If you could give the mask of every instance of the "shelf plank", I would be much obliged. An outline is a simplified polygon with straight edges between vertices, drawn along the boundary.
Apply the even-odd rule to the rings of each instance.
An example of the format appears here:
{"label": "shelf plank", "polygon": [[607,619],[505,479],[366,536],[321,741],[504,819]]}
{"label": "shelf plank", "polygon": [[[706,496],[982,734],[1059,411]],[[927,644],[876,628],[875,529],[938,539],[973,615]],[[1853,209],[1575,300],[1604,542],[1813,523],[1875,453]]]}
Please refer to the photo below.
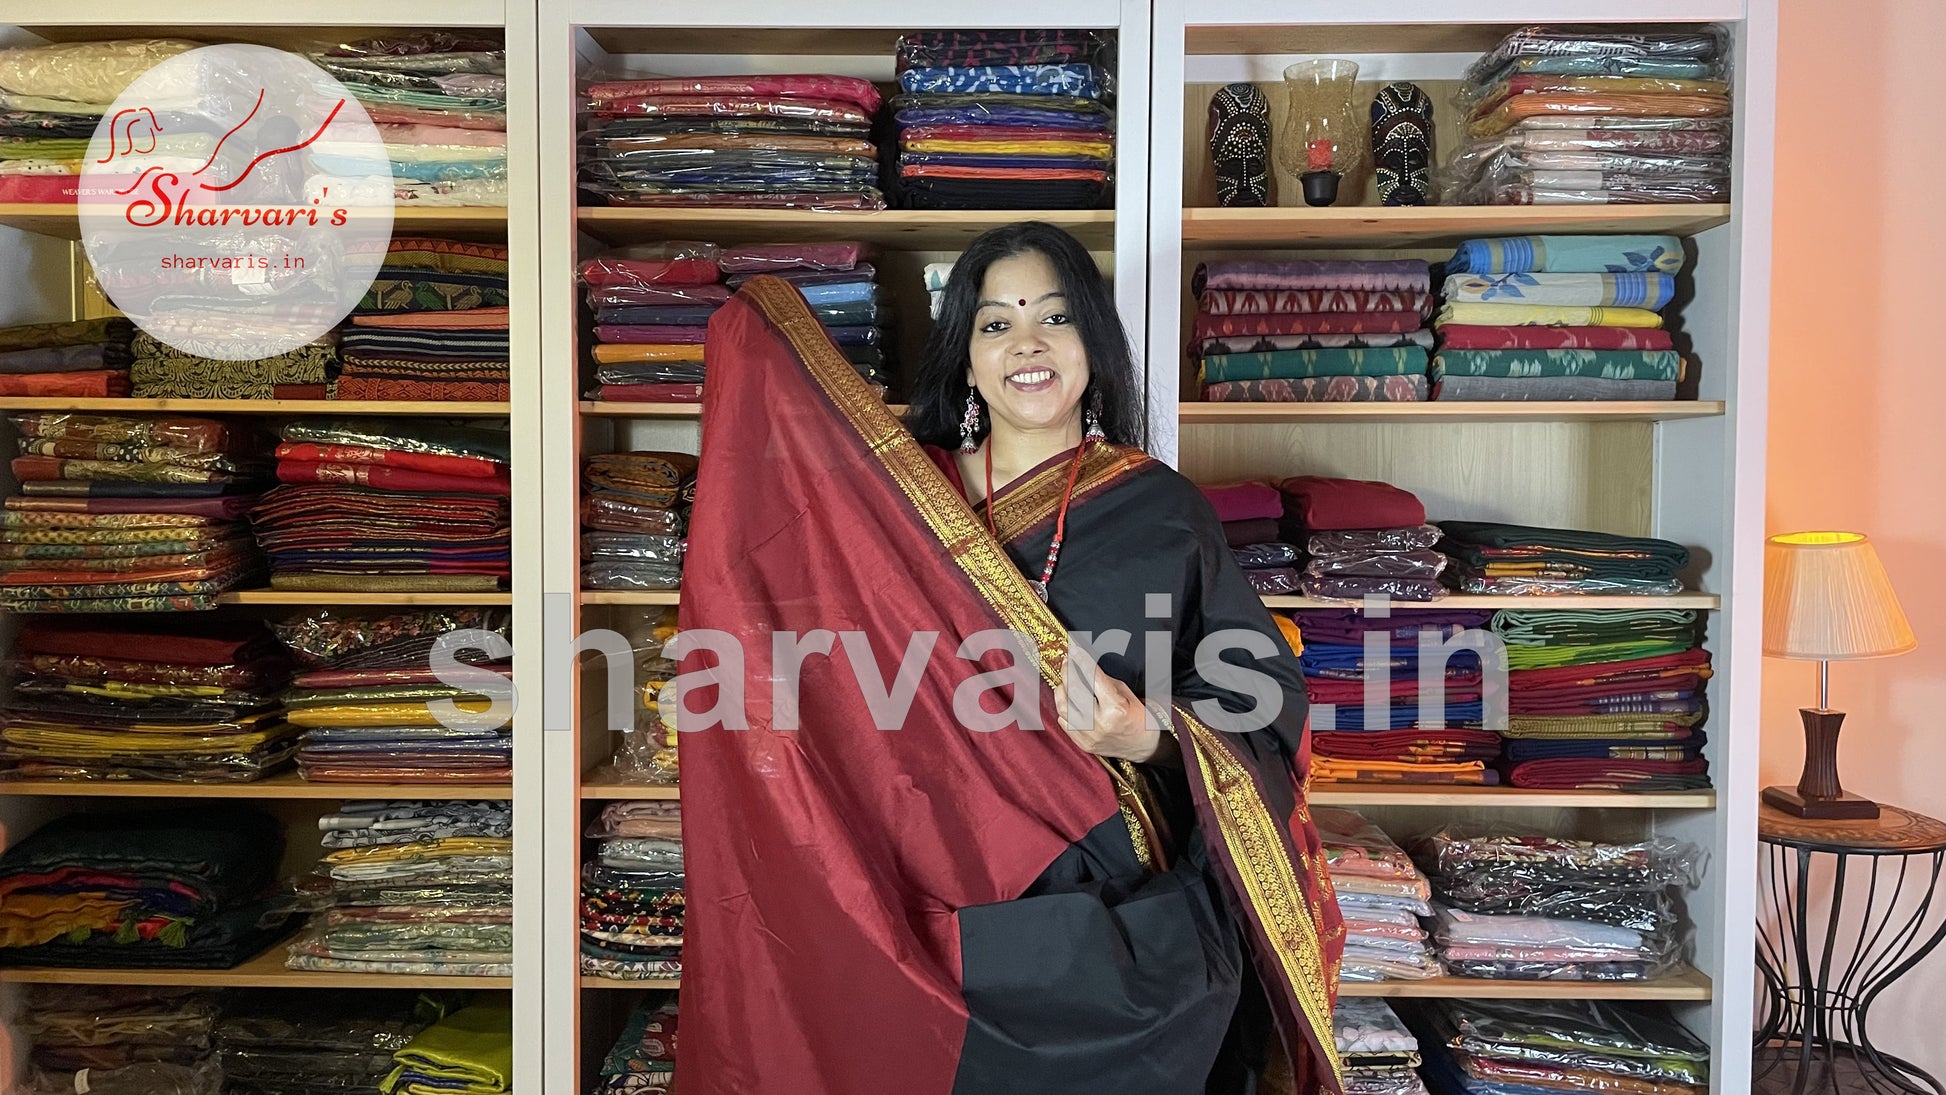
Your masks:
{"label": "shelf plank", "polygon": [[335,400],[168,399],[0,397],[0,411],[91,412],[122,414],[142,413],[304,415],[313,414],[352,415],[412,415],[446,417],[506,417],[510,412],[509,404],[496,402],[426,402]]}
{"label": "shelf plank", "polygon": [[123,985],[166,985],[192,987],[221,987],[417,989],[450,988],[488,990],[511,990],[512,977],[336,972],[290,970],[285,965],[287,939],[237,967],[230,970],[21,968],[0,969],[0,983]]}
{"label": "shelf plank", "polygon": [[1298,25],[1258,24],[1254,20],[1284,20],[1290,17],[1274,7],[1233,3],[1199,9],[1190,17],[1195,23],[1185,28],[1185,53],[1192,55],[1246,56],[1437,53],[1478,54],[1491,50],[1520,24],[1483,24],[1461,23],[1423,24],[1384,22]]}
{"label": "shelf plank", "polygon": [[1691,204],[1687,205],[1573,206],[1498,206],[1192,208],[1183,210],[1183,243],[1185,250],[1296,248],[1309,247],[1450,246],[1475,237],[1555,233],[1627,233],[1691,235],[1728,222],[1731,212],[1729,204]]}
{"label": "shelf plank", "polygon": [[1485,999],[1710,1000],[1713,988],[1706,973],[1686,966],[1676,972],[1655,980],[1636,982],[1519,981],[1457,977],[1371,982],[1341,981],[1340,996],[1356,996]]}
{"label": "shelf plank", "polygon": [[675,990],[680,988],[680,979],[672,978],[633,980],[626,980],[583,974],[580,979],[580,986],[585,989]]}
{"label": "shelf plank", "polygon": [[678,605],[680,600],[680,591],[604,591],[582,590],[581,600],[584,605],[602,604],[607,605]]}
{"label": "shelf plank", "polygon": [[1394,806],[1445,808],[1472,807],[1631,809],[1677,809],[1712,810],[1717,803],[1714,790],[1671,792],[1566,791],[1529,789],[1503,786],[1402,785],[1325,783],[1313,782],[1306,800],[1311,804],[1338,807]]}
{"label": "shelf plank", "polygon": [[[642,419],[700,420],[701,404],[629,402],[583,401],[579,405],[580,413],[585,416]],[[896,416],[903,417],[908,407],[903,404],[888,404],[887,409]]]}
{"label": "shelf plank", "polygon": [[723,244],[793,240],[858,240],[897,250],[959,250],[984,231],[1025,220],[1045,221],[1066,229],[1091,250],[1111,250],[1114,245],[1114,210],[986,211],[887,210],[867,212],[742,209],[681,209],[586,207],[578,212],[580,230],[614,245],[673,239],[700,239]]}
{"label": "shelf plank", "polygon": [[593,800],[680,800],[679,786],[637,783],[620,780],[612,768],[597,768],[584,773],[581,782],[580,798]]}
{"label": "shelf plank", "polygon": [[[415,209],[394,209],[393,230],[395,235],[435,234],[505,235],[508,219],[505,207],[430,207]],[[80,239],[77,205],[71,203],[0,203],[0,224],[35,234],[73,240]]]}
{"label": "shelf plank", "polygon": [[[1673,595],[1490,595],[1452,594],[1431,602],[1392,601],[1390,607],[1394,612],[1497,609],[1564,610],[1635,609],[1689,609],[1714,612],[1720,608],[1720,596],[1702,593],[1684,593]],[[1262,599],[1267,607],[1275,609],[1340,609],[1357,606],[1350,602],[1293,595],[1265,595]]]}
{"label": "shelf plank", "polygon": [[28,780],[0,780],[0,796],[28,796],[159,798],[291,799],[337,801],[367,799],[510,800],[514,795],[510,784],[398,783],[374,784],[311,782],[300,778],[296,772],[287,772],[256,781],[241,783],[177,783],[162,781],[99,781],[50,779]]}
{"label": "shelf plank", "polygon": [[234,591],[219,595],[217,603],[227,605],[330,605],[369,606],[500,606],[512,604],[512,594],[508,592],[313,592],[260,589]]}
{"label": "shelf plank", "polygon": [[1724,401],[1673,400],[1665,401],[1430,402],[1416,403],[1267,403],[1181,402],[1179,419],[1183,426],[1212,425],[1354,422],[1365,423],[1582,422],[1648,422],[1720,417],[1727,413]]}

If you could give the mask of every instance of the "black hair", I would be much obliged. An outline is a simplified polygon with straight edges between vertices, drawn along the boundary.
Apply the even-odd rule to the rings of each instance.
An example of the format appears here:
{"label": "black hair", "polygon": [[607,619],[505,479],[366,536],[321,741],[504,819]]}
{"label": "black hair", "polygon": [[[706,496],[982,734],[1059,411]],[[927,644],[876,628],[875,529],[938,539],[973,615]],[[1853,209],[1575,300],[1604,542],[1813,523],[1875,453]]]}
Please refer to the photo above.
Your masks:
{"label": "black hair", "polygon": [[[913,378],[906,425],[919,441],[951,449],[960,447],[962,423],[969,394],[970,345],[981,291],[988,268],[998,260],[1036,252],[1051,263],[1067,302],[1067,315],[1075,326],[1087,357],[1091,377],[1082,397],[1082,409],[1098,406],[1101,426],[1109,442],[1140,447],[1144,444],[1143,392],[1136,375],[1129,344],[1104,278],[1086,248],[1068,232],[1044,222],[1021,222],[989,230],[974,239],[956,261],[943,294],[940,313],[932,326],[923,358]],[[977,437],[990,431],[990,414],[983,405]]]}

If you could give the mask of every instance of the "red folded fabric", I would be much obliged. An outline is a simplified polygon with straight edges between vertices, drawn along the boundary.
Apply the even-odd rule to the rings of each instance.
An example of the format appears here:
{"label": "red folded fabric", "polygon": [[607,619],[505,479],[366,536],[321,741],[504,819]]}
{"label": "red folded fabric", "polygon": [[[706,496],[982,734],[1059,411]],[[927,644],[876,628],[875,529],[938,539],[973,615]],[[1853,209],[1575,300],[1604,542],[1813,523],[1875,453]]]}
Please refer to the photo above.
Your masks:
{"label": "red folded fabric", "polygon": [[251,647],[261,647],[272,641],[262,622],[210,619],[214,614],[204,613],[192,625],[117,616],[112,628],[102,628],[98,623],[32,619],[23,623],[15,641],[15,652],[22,656],[42,654],[108,658],[179,665],[214,666],[235,664],[247,659]]}
{"label": "red folded fabric", "polygon": [[720,281],[720,272],[715,259],[697,258],[653,259],[631,259],[611,256],[587,261],[582,264],[580,271],[583,283],[594,288],[647,284],[710,284]]}
{"label": "red folded fabric", "polygon": [[1282,497],[1277,488],[1262,482],[1246,482],[1234,484],[1198,487],[1216,510],[1219,521],[1230,522],[1264,519],[1276,519],[1282,515],[1283,509]]}
{"label": "red folded fabric", "polygon": [[1112,136],[1107,130],[1067,129],[974,125],[930,125],[905,128],[899,132],[899,139],[903,142],[926,140],[1019,141],[1102,141]]}
{"label": "red folded fabric", "polygon": [[679,345],[699,345],[705,343],[707,327],[701,325],[693,326],[647,325],[598,325],[596,331],[598,341],[605,343]]}
{"label": "red folded fabric", "polygon": [[79,372],[0,375],[0,397],[110,398],[126,396],[131,388],[126,370],[89,370]]}
{"label": "red folded fabric", "polygon": [[1560,349],[1631,350],[1652,351],[1673,349],[1673,340],[1669,331],[1661,329],[1629,328],[1601,326],[1494,326],[1450,324],[1438,329],[1443,349]]}
{"label": "red folded fabric", "polygon": [[[1306,678],[1305,686],[1310,702],[1357,706],[1364,704],[1365,684],[1363,680],[1346,680],[1327,678]],[[1457,679],[1446,680],[1445,702],[1451,704],[1478,702],[1481,698],[1481,677],[1476,673]],[[1417,678],[1401,675],[1387,681],[1387,693],[1394,699],[1416,700],[1421,689]]]}
{"label": "red folded fabric", "polygon": [[[432,669],[428,666],[410,668],[337,670],[319,670],[299,674],[292,682],[295,688],[348,688],[377,685],[442,683]],[[499,662],[470,667],[485,669],[505,676],[511,672],[511,663]]]}
{"label": "red folded fabric", "polygon": [[756,244],[723,248],[718,257],[718,268],[725,273],[757,273],[799,269],[823,271],[844,271],[853,269],[863,258],[864,245],[857,242],[808,242],[781,244]]}
{"label": "red folded fabric", "polygon": [[1681,778],[1707,775],[1707,761],[1700,759],[1689,761],[1662,761],[1559,758],[1526,762],[1513,766],[1509,773],[1509,780],[1514,786],[1544,789],[1633,789],[1666,781],[1695,782]]}
{"label": "red folded fabric", "polygon": [[1277,541],[1279,534],[1278,522],[1274,519],[1266,518],[1222,522],[1228,546],[1234,547],[1273,542]]}
{"label": "red folded fabric", "polygon": [[1286,290],[1206,290],[1198,298],[1199,310],[1208,315],[1268,315],[1272,314],[1409,312],[1423,315],[1433,299],[1427,292],[1392,290],[1317,289],[1290,289]]}
{"label": "red folded fabric", "polygon": [[1671,676],[1698,675],[1708,671],[1711,655],[1707,649],[1698,647],[1680,653],[1594,664],[1513,671],[1509,673],[1509,688],[1514,691],[1559,689],[1620,683],[1659,682]]}
{"label": "red folded fabric", "polygon": [[50,497],[10,497],[5,500],[5,509],[26,512],[60,512],[102,514],[177,514],[222,519],[240,519],[246,515],[257,499],[255,495],[226,495],[215,497],[180,498]]}
{"label": "red folded fabric", "polygon": [[600,401],[615,402],[672,403],[700,403],[703,395],[703,384],[659,383],[640,384],[601,385],[598,393]]}
{"label": "red folded fabric", "polygon": [[494,478],[439,474],[378,465],[307,462],[284,460],[277,465],[277,476],[280,482],[291,484],[323,483],[356,485],[391,491],[431,491],[504,496],[510,494],[510,478],[503,467]]}
{"label": "red folded fabric", "polygon": [[493,478],[506,474],[505,466],[484,458],[422,453],[348,445],[284,442],[277,446],[274,456],[283,461],[338,464],[381,465],[415,471],[472,478]]}
{"label": "red folded fabric", "polygon": [[353,325],[386,328],[421,329],[482,329],[505,330],[510,326],[510,308],[496,307],[453,311],[437,311],[362,315],[357,313],[351,317]]}
{"label": "red folded fabric", "polygon": [[1278,486],[1285,496],[1285,517],[1297,520],[1308,530],[1331,530],[1400,528],[1426,524],[1425,508],[1412,493],[1387,483],[1313,476],[1299,476],[1283,480]]}
{"label": "red folded fabric", "polygon": [[1499,754],[1501,745],[1498,735],[1488,731],[1411,729],[1400,731],[1338,733],[1330,732],[1315,734],[1313,740],[1316,755],[1352,759],[1377,760],[1408,760],[1491,759]]}
{"label": "red folded fabric", "polygon": [[1198,342],[1212,338],[1249,335],[1397,333],[1419,330],[1422,318],[1416,312],[1376,312],[1372,313],[1318,313],[1267,315],[1223,315],[1198,314],[1194,324],[1191,341]]}
{"label": "red folded fabric", "polygon": [[784,74],[776,75],[674,77],[596,83],[589,88],[589,98],[598,108],[617,101],[652,96],[752,96],[844,101],[856,104],[868,112],[875,112],[881,103],[881,93],[870,81],[860,78],[821,74]]}

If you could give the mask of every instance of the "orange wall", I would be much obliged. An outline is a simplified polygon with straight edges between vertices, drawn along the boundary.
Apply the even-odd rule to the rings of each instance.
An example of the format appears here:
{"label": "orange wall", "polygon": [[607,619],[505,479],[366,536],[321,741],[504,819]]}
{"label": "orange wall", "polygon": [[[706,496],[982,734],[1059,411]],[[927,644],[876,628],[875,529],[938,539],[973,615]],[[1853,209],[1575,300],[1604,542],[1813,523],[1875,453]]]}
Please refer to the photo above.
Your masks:
{"label": "orange wall", "polygon": [[[1946,262],[1946,72],[1936,46],[1946,35],[1946,5],[1934,0],[1781,0],[1767,520],[1771,533],[1818,528],[1856,529],[1872,535],[1921,645],[1903,657],[1832,666],[1832,706],[1848,713],[1839,762],[1848,790],[1946,819],[1946,412],[1946,349],[1941,348]],[[1874,1008],[1873,1042],[1946,1078],[1946,1041],[1939,1038],[1938,1000],[1946,993],[1946,948],[1941,948]],[[1763,782],[1795,784],[1803,754],[1798,708],[1817,704],[1814,664],[1765,661]]]}

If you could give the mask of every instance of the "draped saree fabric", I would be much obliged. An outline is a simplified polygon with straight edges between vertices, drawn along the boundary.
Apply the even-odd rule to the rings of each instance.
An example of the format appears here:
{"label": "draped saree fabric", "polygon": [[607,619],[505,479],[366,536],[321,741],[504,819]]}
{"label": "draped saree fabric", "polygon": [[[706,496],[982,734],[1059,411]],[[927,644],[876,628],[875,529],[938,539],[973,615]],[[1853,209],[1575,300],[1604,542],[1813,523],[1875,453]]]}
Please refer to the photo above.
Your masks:
{"label": "draped saree fabric", "polygon": [[[724,355],[705,397],[701,480],[745,486],[697,494],[680,630],[740,642],[745,668],[688,689],[682,714],[684,782],[705,789],[684,801],[688,917],[682,1023],[685,1095],[786,1091],[807,1095],[980,1095],[1177,1093],[1341,1091],[1329,1017],[1344,934],[1305,807],[1302,678],[1279,639],[1300,702],[1268,730],[1222,734],[1191,713],[1192,697],[1219,695],[1177,683],[1173,721],[1181,768],[1108,762],[1083,751],[1056,727],[1050,690],[1070,643],[1065,628],[1101,628],[1077,607],[1113,590],[1139,650],[1148,574],[1100,565],[1117,557],[1108,525],[1128,502],[1203,501],[1186,481],[1134,449],[1094,445],[1076,490],[1063,564],[1043,606],[1018,569],[1034,550],[1044,559],[1052,522],[1044,468],[998,496],[1004,546],[832,344],[792,286],[761,276],[715,314],[709,339]],[[1179,598],[1178,622],[1213,600],[1264,612],[1241,577],[1188,563],[1183,539],[1158,591]],[[794,632],[808,645],[817,629],[855,634],[803,659],[796,711],[772,698],[773,633]],[[956,656],[964,639],[1001,628],[1021,632],[1031,645],[1020,678],[1036,691],[1008,711],[1007,650]],[[905,664],[925,668],[908,709],[878,703]],[[955,693],[974,698],[1000,728],[969,730],[955,715]],[[1103,657],[1104,669],[1140,687],[1141,660]],[[681,664],[693,681],[723,656],[690,649]],[[717,702],[749,728],[702,723]],[[1214,549],[1233,570],[1214,514],[1206,514]],[[1021,710],[1036,712],[1045,731],[1019,726]]]}

